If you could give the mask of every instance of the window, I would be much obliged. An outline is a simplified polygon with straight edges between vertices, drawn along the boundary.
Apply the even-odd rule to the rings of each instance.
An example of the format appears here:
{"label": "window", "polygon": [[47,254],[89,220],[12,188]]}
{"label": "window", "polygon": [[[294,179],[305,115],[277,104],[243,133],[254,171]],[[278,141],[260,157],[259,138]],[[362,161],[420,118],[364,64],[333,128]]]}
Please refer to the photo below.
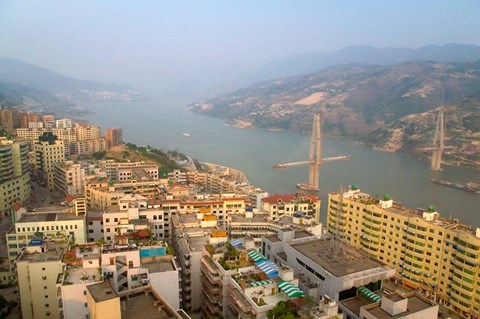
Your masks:
{"label": "window", "polygon": [[47,279],[47,276],[42,276],[42,279],[45,280]]}
{"label": "window", "polygon": [[45,291],[47,288],[47,286],[42,287],[44,288]]}

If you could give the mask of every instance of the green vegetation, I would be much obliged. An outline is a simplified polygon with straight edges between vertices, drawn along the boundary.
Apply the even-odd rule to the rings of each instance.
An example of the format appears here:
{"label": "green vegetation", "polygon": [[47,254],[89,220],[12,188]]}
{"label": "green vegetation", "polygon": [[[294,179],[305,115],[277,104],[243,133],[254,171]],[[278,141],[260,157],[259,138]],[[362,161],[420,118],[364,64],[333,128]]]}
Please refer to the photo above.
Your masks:
{"label": "green vegetation", "polygon": [[137,153],[140,157],[151,160],[155,162],[159,165],[159,176],[163,177],[170,172],[176,169],[182,169],[176,163],[176,161],[185,160],[188,158],[185,155],[175,150],[173,151],[165,151],[148,146],[138,146],[134,144],[130,143],[126,143],[127,147],[129,148],[129,152],[133,152]]}
{"label": "green vegetation", "polygon": [[171,245],[167,247],[166,250],[166,254],[169,255],[174,255],[175,253],[173,246],[171,246]]}
{"label": "green vegetation", "polygon": [[267,318],[272,319],[290,319],[299,318],[301,317],[297,315],[296,310],[293,304],[289,301],[280,301],[275,307],[268,311],[267,316]]}
{"label": "green vegetation", "polygon": [[93,155],[96,160],[100,160],[104,158],[105,158],[106,154],[106,151],[100,151],[93,154]]}

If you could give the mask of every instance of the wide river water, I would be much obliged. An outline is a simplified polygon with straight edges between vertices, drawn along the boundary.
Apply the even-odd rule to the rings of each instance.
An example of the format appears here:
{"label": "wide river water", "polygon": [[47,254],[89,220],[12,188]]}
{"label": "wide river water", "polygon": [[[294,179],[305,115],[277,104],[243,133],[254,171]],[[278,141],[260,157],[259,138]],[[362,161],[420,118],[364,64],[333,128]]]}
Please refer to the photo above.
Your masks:
{"label": "wide river water", "polygon": [[[295,185],[308,179],[308,167],[295,167],[282,171],[273,170],[272,165],[276,163],[303,160],[308,157],[309,137],[289,132],[271,132],[253,129],[239,129],[225,126],[224,121],[194,114],[185,109],[189,101],[176,98],[137,102],[101,102],[86,106],[93,114],[86,116],[85,120],[104,128],[117,126],[122,127],[124,140],[139,145],[148,145],[167,150],[177,150],[201,161],[213,162],[244,171],[251,184],[262,188],[270,193],[291,193],[296,191]],[[480,226],[480,195],[434,184],[429,179],[440,178],[462,183],[480,180],[480,170],[446,166],[439,172],[429,171],[429,163],[404,154],[381,152],[351,141],[323,137],[323,156],[352,155],[352,161],[327,162],[322,165],[320,180],[320,196],[322,200],[322,221],[326,220],[326,205],[328,192],[337,191],[342,187],[354,184],[367,193],[380,196],[388,194],[395,200],[413,208],[433,205],[444,218],[458,218],[464,223],[476,227]],[[190,137],[183,136],[183,132],[188,132]]]}

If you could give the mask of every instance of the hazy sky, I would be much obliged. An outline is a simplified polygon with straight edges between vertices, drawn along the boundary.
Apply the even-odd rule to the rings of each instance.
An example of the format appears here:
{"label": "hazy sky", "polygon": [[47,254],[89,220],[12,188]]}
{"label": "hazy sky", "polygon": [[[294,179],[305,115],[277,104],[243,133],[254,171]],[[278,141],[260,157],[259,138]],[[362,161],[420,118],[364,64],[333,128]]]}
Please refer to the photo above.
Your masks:
{"label": "hazy sky", "polygon": [[310,1],[281,1],[275,0],[227,1],[101,1],[97,0],[85,1],[34,1],[0,0],[0,56],[11,57],[51,69],[57,72],[77,78],[124,83],[152,88],[194,84],[203,78],[205,82],[235,74],[293,54],[315,51],[333,51],[351,45],[391,46],[416,48],[429,44],[445,44],[449,43],[480,44],[480,1],[441,1],[437,0],[407,1],[316,0]]}

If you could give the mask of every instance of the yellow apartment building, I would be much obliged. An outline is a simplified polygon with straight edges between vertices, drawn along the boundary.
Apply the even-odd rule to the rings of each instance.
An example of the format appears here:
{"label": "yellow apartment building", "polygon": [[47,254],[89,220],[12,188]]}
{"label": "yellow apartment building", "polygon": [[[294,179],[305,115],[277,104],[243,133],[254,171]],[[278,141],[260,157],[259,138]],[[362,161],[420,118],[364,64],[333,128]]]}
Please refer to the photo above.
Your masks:
{"label": "yellow apartment building", "polygon": [[327,226],[329,231],[355,247],[361,249],[377,259],[397,269],[397,276],[404,285],[421,291],[427,296],[453,309],[466,318],[477,318],[480,314],[480,228],[473,229],[460,223],[457,219],[452,220],[444,219],[431,207],[427,210],[413,210],[395,202],[386,194],[382,200],[378,200],[366,193],[361,192],[357,187],[353,186],[348,192],[329,193]]}
{"label": "yellow apartment building", "polygon": [[0,137],[0,216],[4,216],[16,203],[26,204],[29,200],[31,192],[30,185],[30,168],[28,160],[28,146],[26,142],[14,140],[16,141],[9,140],[3,137]]}

